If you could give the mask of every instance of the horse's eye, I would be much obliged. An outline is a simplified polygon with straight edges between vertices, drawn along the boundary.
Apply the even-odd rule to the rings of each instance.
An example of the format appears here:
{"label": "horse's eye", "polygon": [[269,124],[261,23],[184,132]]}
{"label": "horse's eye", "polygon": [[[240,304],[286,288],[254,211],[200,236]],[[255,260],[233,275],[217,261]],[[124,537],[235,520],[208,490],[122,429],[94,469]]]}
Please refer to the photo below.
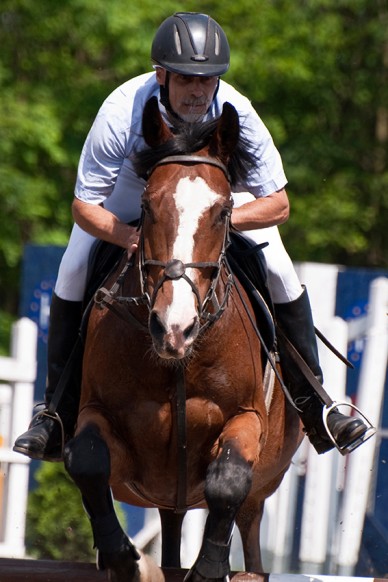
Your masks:
{"label": "horse's eye", "polygon": [[150,206],[149,201],[143,198],[142,203],[142,207],[145,213],[149,214],[150,210]]}
{"label": "horse's eye", "polygon": [[142,203],[142,207],[144,215],[149,220],[154,224],[156,220],[154,212],[151,204],[149,200],[143,197]]}

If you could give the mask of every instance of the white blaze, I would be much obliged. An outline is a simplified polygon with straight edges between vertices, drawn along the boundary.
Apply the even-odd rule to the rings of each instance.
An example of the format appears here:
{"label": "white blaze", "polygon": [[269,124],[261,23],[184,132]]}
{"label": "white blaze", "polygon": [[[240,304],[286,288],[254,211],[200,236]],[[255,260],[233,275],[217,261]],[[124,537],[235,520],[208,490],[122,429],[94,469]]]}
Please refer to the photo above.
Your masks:
{"label": "white blaze", "polygon": [[[178,183],[174,197],[179,219],[176,239],[174,244],[172,258],[181,260],[184,264],[193,262],[194,242],[194,237],[198,229],[200,218],[220,197],[217,193],[210,189],[204,180],[198,177],[193,180],[187,177],[181,179]],[[196,314],[195,307],[195,298],[191,286],[183,279],[173,281],[173,296],[171,304],[167,310],[165,324],[168,331],[174,325],[178,325],[183,330],[192,323]],[[185,273],[192,281],[196,274],[195,269],[188,268]]]}

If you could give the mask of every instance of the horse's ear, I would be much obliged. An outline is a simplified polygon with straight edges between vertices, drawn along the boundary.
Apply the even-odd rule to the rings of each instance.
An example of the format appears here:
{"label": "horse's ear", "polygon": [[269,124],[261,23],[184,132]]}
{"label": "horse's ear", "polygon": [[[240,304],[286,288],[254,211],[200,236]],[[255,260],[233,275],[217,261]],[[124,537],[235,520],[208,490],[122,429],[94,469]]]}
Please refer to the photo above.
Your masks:
{"label": "horse's ear", "polygon": [[151,97],[146,103],[143,111],[142,124],[143,137],[147,145],[151,147],[156,147],[165,142],[172,137],[172,133],[164,121],[162,117],[159,109],[157,97]]}
{"label": "horse's ear", "polygon": [[228,163],[230,157],[237,145],[239,137],[240,126],[238,114],[235,108],[229,102],[224,102],[223,109],[218,124],[211,140],[209,153],[221,159],[224,163]]}

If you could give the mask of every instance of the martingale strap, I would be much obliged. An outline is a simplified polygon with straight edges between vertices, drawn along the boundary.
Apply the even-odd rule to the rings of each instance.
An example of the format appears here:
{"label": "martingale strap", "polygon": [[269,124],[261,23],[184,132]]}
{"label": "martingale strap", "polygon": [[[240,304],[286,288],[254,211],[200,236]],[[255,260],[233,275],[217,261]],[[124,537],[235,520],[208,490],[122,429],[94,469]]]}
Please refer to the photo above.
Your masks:
{"label": "martingale strap", "polygon": [[186,511],[187,507],[187,488],[188,476],[187,453],[187,441],[186,418],[186,391],[184,367],[181,363],[177,368],[176,373],[176,377],[177,387],[175,401],[175,410],[177,426],[177,449],[178,471],[177,496],[176,501],[176,506],[175,510],[177,513]]}

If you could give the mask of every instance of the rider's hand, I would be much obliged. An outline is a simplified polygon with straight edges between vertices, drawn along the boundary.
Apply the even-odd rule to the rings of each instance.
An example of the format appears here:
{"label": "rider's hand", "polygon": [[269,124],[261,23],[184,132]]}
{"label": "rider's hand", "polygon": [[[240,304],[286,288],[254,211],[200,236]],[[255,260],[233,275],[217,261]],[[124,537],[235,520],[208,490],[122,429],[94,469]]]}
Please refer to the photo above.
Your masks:
{"label": "rider's hand", "polygon": [[113,214],[102,206],[84,202],[75,198],[72,205],[73,216],[76,223],[84,230],[96,238],[112,243],[127,250],[129,259],[136,250],[138,245],[139,233],[136,227],[128,225],[120,220]]}
{"label": "rider's hand", "polygon": [[132,258],[131,257],[136,251],[138,247],[139,235],[139,231],[134,227],[129,227],[130,229],[127,245],[127,251],[128,259]]}

